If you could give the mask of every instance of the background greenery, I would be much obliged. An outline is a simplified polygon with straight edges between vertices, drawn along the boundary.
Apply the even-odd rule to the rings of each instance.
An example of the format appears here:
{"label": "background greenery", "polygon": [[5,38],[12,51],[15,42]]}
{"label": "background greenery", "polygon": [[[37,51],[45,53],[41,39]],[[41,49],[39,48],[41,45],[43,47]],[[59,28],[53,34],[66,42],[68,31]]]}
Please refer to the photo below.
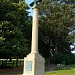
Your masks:
{"label": "background greenery", "polygon": [[[72,0],[70,0],[64,4],[64,0],[62,0],[59,4],[57,1],[53,0],[44,0],[40,3],[39,8],[39,37],[38,42],[39,40],[39,53],[46,59],[50,59],[49,63],[50,62],[55,64],[60,63],[66,62],[64,63],[67,64],[74,64],[75,62],[75,56],[73,55],[72,55],[71,51],[75,49],[73,47],[71,50],[70,45],[74,45],[75,39],[75,10],[74,1]],[[29,8],[27,4],[22,0],[0,0],[0,58],[24,58],[29,52],[30,54],[31,46],[31,37],[32,20],[32,16],[29,16],[29,12],[27,11]]]}

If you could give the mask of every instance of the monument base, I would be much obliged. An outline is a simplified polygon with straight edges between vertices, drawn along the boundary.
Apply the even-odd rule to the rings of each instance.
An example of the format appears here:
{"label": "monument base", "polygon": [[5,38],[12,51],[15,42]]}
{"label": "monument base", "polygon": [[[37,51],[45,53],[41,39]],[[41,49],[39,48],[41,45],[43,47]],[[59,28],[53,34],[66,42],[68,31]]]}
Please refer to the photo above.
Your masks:
{"label": "monument base", "polygon": [[23,75],[45,75],[45,69],[44,64],[45,62],[43,57],[38,53],[29,53],[31,54],[27,55],[28,56],[24,58],[24,68]]}

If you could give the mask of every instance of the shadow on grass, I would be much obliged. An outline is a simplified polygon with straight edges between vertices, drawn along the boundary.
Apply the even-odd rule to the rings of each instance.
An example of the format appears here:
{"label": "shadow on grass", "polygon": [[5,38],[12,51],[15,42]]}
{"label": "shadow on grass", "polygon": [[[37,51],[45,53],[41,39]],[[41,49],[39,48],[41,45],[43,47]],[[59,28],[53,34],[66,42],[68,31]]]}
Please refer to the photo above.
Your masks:
{"label": "shadow on grass", "polygon": [[0,75],[22,75],[23,71],[23,66],[19,66],[21,67],[13,68],[0,69]]}
{"label": "shadow on grass", "polygon": [[1,75],[23,75],[21,74],[0,74]]}

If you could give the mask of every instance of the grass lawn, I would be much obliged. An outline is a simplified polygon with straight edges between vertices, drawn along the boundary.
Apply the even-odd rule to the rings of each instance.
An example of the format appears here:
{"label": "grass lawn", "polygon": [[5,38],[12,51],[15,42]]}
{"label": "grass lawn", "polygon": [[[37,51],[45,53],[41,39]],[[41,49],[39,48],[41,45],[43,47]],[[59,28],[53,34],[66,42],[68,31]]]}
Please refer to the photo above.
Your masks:
{"label": "grass lawn", "polygon": [[[66,65],[68,66],[59,66],[55,68],[55,71],[51,72],[46,72],[46,74],[44,75],[75,75],[75,65],[68,65],[70,66]],[[21,74],[0,74],[1,75],[23,75]]]}
{"label": "grass lawn", "polygon": [[51,72],[46,72],[46,75],[75,75],[75,69],[71,69],[73,70],[62,70]]}
{"label": "grass lawn", "polygon": [[75,65],[69,65],[65,66],[60,66],[56,67],[54,72],[46,72],[46,75],[75,75]]}

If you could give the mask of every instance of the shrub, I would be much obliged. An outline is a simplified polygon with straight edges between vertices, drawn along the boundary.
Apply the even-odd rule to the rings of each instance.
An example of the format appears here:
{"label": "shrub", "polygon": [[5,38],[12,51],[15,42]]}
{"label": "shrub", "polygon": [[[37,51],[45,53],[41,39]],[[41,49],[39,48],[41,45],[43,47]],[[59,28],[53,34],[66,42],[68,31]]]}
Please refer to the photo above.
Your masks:
{"label": "shrub", "polygon": [[67,64],[65,65],[71,64],[75,64],[75,55],[71,54],[64,54],[66,55],[60,54],[56,54],[53,56],[54,60],[54,64]]}

